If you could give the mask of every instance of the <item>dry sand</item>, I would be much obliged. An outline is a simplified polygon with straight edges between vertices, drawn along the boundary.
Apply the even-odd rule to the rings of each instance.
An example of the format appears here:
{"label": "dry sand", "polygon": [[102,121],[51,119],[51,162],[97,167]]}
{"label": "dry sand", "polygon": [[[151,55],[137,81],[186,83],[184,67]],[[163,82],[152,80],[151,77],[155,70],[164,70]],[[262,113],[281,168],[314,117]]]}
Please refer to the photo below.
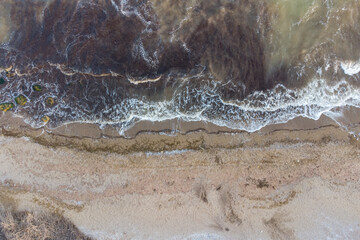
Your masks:
{"label": "dry sand", "polygon": [[[270,126],[255,133],[198,130],[172,136],[156,133],[139,133],[133,138],[95,136],[86,130],[90,127],[99,131],[95,126],[77,125],[77,131],[69,131],[70,126],[62,130],[30,129],[14,118],[9,122],[3,114],[0,158],[0,195],[15,198],[20,209],[40,211],[44,209],[61,214],[68,218],[85,233],[97,239],[360,239],[360,148],[356,138],[324,116],[318,121],[299,118],[286,124]],[[359,126],[352,123],[353,128]]]}

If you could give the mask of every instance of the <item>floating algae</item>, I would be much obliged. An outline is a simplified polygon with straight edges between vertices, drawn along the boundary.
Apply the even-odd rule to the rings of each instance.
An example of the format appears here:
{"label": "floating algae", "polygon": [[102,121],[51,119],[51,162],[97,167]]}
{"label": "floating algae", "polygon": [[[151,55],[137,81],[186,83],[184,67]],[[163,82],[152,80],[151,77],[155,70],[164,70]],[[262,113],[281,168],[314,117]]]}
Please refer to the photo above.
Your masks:
{"label": "floating algae", "polygon": [[55,99],[52,97],[48,97],[48,99],[47,97],[45,101],[46,105],[51,106],[53,106],[55,103]]}
{"label": "floating algae", "polygon": [[19,95],[19,96],[15,98],[16,103],[19,105],[24,106],[26,104],[27,100],[25,96],[23,95]]}
{"label": "floating algae", "polygon": [[14,107],[14,104],[12,103],[4,103],[0,104],[0,110],[4,112],[6,112]]}
{"label": "floating algae", "polygon": [[42,87],[39,85],[33,85],[32,87],[34,91],[39,91],[37,92],[42,91]]}

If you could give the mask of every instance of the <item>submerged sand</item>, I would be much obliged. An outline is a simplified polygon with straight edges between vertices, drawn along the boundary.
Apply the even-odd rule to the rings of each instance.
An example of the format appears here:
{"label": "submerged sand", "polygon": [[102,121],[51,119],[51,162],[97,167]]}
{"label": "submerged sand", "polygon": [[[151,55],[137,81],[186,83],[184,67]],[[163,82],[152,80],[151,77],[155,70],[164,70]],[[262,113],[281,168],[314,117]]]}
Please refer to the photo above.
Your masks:
{"label": "submerged sand", "polygon": [[[235,131],[195,129],[172,135],[156,132],[137,132],[135,137],[128,139],[117,136],[94,136],[88,129],[97,127],[85,124],[76,126],[74,131],[55,129],[33,129],[21,124],[20,120],[13,117],[8,119],[3,114],[0,159],[0,195],[15,199],[19,210],[49,211],[61,214],[73,222],[81,231],[97,239],[360,239],[360,154],[359,143],[354,136],[325,116],[317,121],[301,118],[279,125],[273,125],[254,133]],[[356,129],[357,123],[353,122],[351,126]],[[75,136],[80,132],[89,134]]]}

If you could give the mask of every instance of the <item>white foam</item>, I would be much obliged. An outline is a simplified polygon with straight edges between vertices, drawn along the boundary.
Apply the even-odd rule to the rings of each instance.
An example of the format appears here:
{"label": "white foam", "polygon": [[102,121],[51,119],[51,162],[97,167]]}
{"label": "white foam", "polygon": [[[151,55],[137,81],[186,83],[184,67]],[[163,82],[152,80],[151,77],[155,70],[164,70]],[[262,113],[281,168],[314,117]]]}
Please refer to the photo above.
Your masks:
{"label": "white foam", "polygon": [[[23,107],[14,109],[16,115],[25,116],[24,111],[32,117],[24,117],[25,121],[33,127],[42,127],[45,123],[39,120],[42,115],[47,115],[54,119],[63,119],[62,124],[76,123],[93,123],[103,125],[113,125],[118,128],[120,134],[124,136],[127,130],[138,121],[147,121],[158,122],[176,119],[181,119],[187,121],[203,121],[230,128],[252,132],[256,131],[269,124],[283,123],[300,116],[316,120],[323,114],[337,107],[347,106],[360,107],[360,93],[359,88],[353,85],[344,78],[333,84],[322,78],[312,79],[307,86],[299,89],[289,89],[280,83],[271,90],[253,92],[243,100],[226,101],[219,96],[219,90],[222,86],[220,82],[213,81],[211,77],[202,71],[197,74],[190,74],[179,79],[174,90],[173,96],[169,99],[160,101],[152,101],[145,96],[141,96],[130,98],[122,98],[117,88],[111,85],[107,86],[107,81],[102,81],[105,89],[102,96],[92,95],[95,99],[88,100],[88,80],[85,81],[86,86],[82,95],[83,99],[69,98],[64,91],[60,92],[61,84],[53,83],[39,82],[47,89],[51,90],[34,99],[29,99],[29,104]],[[2,89],[1,102],[12,101],[17,95],[22,93],[22,88],[31,89],[32,83],[23,78],[19,81],[9,81]],[[360,71],[360,62],[339,63],[347,74],[354,74]],[[44,103],[47,97],[56,96],[57,104],[51,108],[47,108]],[[100,110],[95,110],[94,104],[96,101],[104,103],[105,107]],[[192,81],[202,81],[201,87],[196,88],[192,87]],[[142,79],[138,84],[158,81],[158,79]],[[37,105],[36,113],[32,106]],[[109,105],[107,100],[112,99]],[[179,129],[173,129],[175,133]]]}
{"label": "white foam", "polygon": [[359,73],[360,71],[360,60],[358,61],[345,61],[341,62],[341,67],[344,71],[344,73],[351,76],[351,75],[355,75]]}
{"label": "white foam", "polygon": [[[67,123],[80,122],[117,125],[119,129],[119,133],[123,135],[135,123],[142,120],[158,122],[175,119],[182,119],[186,121],[201,121],[210,122],[220,126],[252,132],[256,131],[269,124],[283,123],[300,116],[316,120],[323,114],[334,108],[344,106],[349,106],[360,107],[360,93],[357,88],[353,86],[343,79],[336,84],[330,85],[323,79],[315,79],[302,89],[291,90],[280,84],[268,91],[257,91],[250,95],[242,101],[224,101],[217,95],[217,91],[214,85],[203,86],[202,89],[193,89],[187,88],[174,95],[172,99],[158,102],[150,101],[145,98],[137,99],[127,99],[120,103],[115,105],[106,107],[103,112],[110,115],[111,120],[84,118],[85,114],[80,111],[78,117],[79,121],[72,121]],[[194,98],[201,99],[189,109],[183,110],[181,104],[186,104]]]}

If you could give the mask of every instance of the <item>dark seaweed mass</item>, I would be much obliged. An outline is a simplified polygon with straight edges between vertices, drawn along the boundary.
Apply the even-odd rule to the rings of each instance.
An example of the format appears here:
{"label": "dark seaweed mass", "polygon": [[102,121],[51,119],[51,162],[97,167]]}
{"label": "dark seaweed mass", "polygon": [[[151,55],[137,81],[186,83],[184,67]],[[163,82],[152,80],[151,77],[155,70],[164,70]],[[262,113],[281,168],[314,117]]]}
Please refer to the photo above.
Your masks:
{"label": "dark seaweed mass", "polygon": [[[204,1],[194,10],[196,15],[200,15],[191,30],[180,37],[184,40],[170,42],[157,34],[161,24],[150,2],[133,0],[127,4],[123,13],[117,10],[110,0],[102,1],[89,1],[57,0],[51,2],[44,8],[43,16],[40,21],[36,20],[41,2],[37,4],[32,1],[19,1],[12,6],[11,15],[12,20],[18,27],[11,38],[10,47],[20,52],[22,58],[27,58],[35,65],[40,65],[47,62],[58,63],[82,72],[89,71],[96,74],[115,72],[123,75],[127,74],[135,77],[152,77],[167,73],[175,68],[179,71],[189,71],[199,64],[206,66],[209,71],[214,74],[219,81],[225,81],[231,79],[243,82],[250,91],[264,87],[264,67],[263,48],[260,34],[255,32],[258,28],[256,21],[257,11],[255,4],[240,4],[231,3],[223,4],[210,1]],[[247,7],[251,8],[251,12],[244,12]]]}
{"label": "dark seaweed mass", "polygon": [[[25,75],[14,77],[18,83],[13,85],[12,95],[23,94],[29,98],[39,97],[40,93],[33,91],[30,85],[41,84],[49,95],[44,97],[56,97],[69,108],[64,107],[61,114],[55,112],[57,120],[75,120],[74,103],[82,109],[84,119],[88,114],[95,118],[104,118],[111,121],[112,116],[102,110],[124,100],[135,97],[146,97],[152,100],[165,100],[174,95],[174,89],[180,89],[179,79],[195,78],[185,84],[187,89],[197,89],[213,81],[218,82],[217,93],[224,99],[241,99],[255,90],[270,88],[275,84],[271,79],[266,79],[263,39],[264,32],[260,31],[256,20],[259,15],[258,11],[263,10],[262,5],[245,1],[238,3],[230,1],[202,1],[188,12],[189,22],[181,24],[181,16],[173,22],[160,21],[168,14],[166,10],[156,12],[153,6],[160,3],[141,0],[132,0],[125,3],[107,0],[101,1],[94,0],[90,1],[57,0],[51,1],[18,1],[7,5],[10,11],[12,31],[9,43],[1,51],[0,65],[12,66]],[[196,105],[198,100],[189,93],[188,100],[182,108],[192,105]],[[44,104],[38,102],[30,110],[46,113]],[[137,84],[132,84],[145,79],[155,79],[160,77],[160,81]],[[181,5],[183,1],[173,1],[172,6]],[[179,26],[183,27],[177,33],[173,33]]]}
{"label": "dark seaweed mass", "polygon": [[[229,1],[202,1],[192,12],[194,20],[189,31],[183,33],[175,40],[170,42],[168,37],[160,36],[159,30],[162,26],[157,15],[149,1],[130,1],[125,5],[119,4],[116,8],[111,0],[97,1],[90,1],[56,0],[50,1],[46,6],[46,1],[18,1],[11,5],[11,20],[16,27],[8,47],[15,51],[17,67],[29,68],[29,66],[45,66],[49,63],[62,65],[75,71],[99,74],[114,72],[124,76],[130,76],[136,79],[145,78],[155,78],[172,72],[185,74],[190,72],[198,66],[205,66],[207,71],[213,75],[217,81],[224,82],[232,81],[233,86],[246,86],[245,94],[256,90],[270,87],[274,84],[265,79],[265,68],[262,39],[256,19],[259,6],[245,2],[240,4]],[[228,93],[224,88],[224,95],[236,94],[234,90]],[[238,91],[237,97],[243,98],[243,91]],[[55,78],[61,78],[59,74],[55,74]],[[168,27],[175,29],[176,25]]]}

